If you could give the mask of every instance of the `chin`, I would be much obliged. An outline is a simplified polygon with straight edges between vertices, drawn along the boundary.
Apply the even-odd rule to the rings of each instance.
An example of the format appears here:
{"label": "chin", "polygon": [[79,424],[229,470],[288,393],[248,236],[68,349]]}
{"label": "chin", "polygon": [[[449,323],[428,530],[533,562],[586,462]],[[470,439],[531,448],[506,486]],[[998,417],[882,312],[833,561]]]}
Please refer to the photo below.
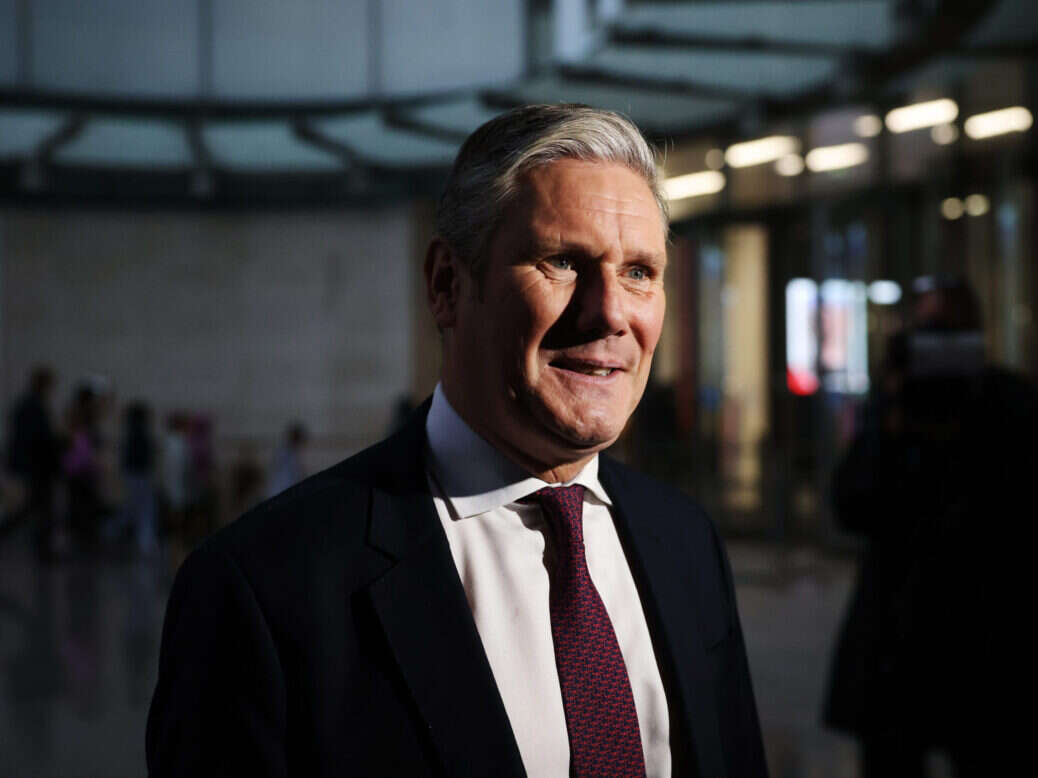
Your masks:
{"label": "chin", "polygon": [[597,452],[613,444],[622,431],[622,426],[618,430],[611,425],[604,425],[597,421],[566,421],[556,418],[545,419],[545,427],[552,432],[553,437],[561,448],[584,455]]}
{"label": "chin", "polygon": [[[555,456],[588,456],[612,445],[622,432],[627,420],[626,414],[613,412],[611,408],[572,407],[569,403],[545,402],[546,398],[534,392],[529,391],[522,395],[527,429],[555,452]],[[616,424],[614,419],[623,416],[624,424]]]}

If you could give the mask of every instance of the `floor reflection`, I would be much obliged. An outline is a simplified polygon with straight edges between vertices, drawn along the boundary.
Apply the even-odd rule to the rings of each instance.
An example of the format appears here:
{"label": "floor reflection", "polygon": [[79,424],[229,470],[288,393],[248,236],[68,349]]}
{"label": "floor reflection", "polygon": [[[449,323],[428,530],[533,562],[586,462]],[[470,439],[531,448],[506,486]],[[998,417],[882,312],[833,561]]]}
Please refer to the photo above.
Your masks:
{"label": "floor reflection", "polygon": [[4,673],[0,710],[0,738],[4,776],[137,777],[144,773],[144,724],[155,673],[162,613],[169,579],[161,564],[144,562],[116,553],[69,559],[58,564],[41,565],[32,552],[27,536],[6,537],[0,545],[0,660]]}
{"label": "floor reflection", "polygon": [[[171,578],[162,561],[140,561],[130,555],[112,552],[43,565],[32,554],[28,538],[17,534],[0,539],[0,665],[4,673],[0,690],[0,738],[3,775],[75,778],[118,778],[144,775],[144,722],[156,673],[161,621]],[[735,541],[729,545],[772,778],[856,778],[856,749],[851,741],[820,729],[818,715],[830,650],[851,582],[853,567],[848,560],[806,550]]]}

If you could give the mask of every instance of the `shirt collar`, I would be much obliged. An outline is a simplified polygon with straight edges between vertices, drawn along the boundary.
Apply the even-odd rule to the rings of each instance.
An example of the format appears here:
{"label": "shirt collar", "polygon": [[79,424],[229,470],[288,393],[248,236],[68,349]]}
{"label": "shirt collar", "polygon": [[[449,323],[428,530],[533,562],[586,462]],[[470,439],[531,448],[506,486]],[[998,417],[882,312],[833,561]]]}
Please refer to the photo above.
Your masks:
{"label": "shirt collar", "polygon": [[459,518],[474,516],[514,502],[545,486],[580,484],[600,503],[611,506],[611,501],[598,480],[598,458],[597,453],[574,478],[564,484],[551,485],[531,475],[510,460],[470,428],[451,406],[438,383],[426,421],[426,430],[430,453],[430,464],[440,487]]}

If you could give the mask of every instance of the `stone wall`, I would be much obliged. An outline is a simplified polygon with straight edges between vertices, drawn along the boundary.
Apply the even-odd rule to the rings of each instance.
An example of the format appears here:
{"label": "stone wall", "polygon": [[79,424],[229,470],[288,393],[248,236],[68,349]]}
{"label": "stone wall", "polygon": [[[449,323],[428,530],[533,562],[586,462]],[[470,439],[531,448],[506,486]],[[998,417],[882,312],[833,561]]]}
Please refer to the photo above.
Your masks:
{"label": "stone wall", "polygon": [[0,396],[6,409],[22,387],[31,365],[44,361],[59,371],[58,409],[63,408],[75,383],[92,374],[112,382],[118,405],[136,397],[148,400],[160,414],[179,408],[211,413],[223,458],[248,445],[263,459],[289,420],[300,419],[313,431],[311,458],[316,468],[379,439],[387,429],[398,397],[415,392],[414,359],[416,284],[420,283],[415,208],[401,205],[391,209],[363,211],[180,213],[0,210]]}

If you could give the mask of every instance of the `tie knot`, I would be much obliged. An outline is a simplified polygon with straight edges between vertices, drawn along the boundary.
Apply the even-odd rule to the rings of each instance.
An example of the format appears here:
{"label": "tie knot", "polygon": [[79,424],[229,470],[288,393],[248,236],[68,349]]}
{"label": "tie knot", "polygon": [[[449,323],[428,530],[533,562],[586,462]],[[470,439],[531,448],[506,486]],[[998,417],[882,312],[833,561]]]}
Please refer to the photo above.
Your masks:
{"label": "tie knot", "polygon": [[580,484],[566,487],[544,487],[521,499],[521,503],[537,503],[547,512],[554,516],[569,518],[574,517],[581,518],[585,487]]}
{"label": "tie knot", "polygon": [[519,501],[525,503],[538,503],[547,517],[549,526],[552,527],[559,543],[565,548],[580,548],[580,553],[583,554],[583,537],[582,512],[585,487],[578,485],[566,487],[544,487]]}

